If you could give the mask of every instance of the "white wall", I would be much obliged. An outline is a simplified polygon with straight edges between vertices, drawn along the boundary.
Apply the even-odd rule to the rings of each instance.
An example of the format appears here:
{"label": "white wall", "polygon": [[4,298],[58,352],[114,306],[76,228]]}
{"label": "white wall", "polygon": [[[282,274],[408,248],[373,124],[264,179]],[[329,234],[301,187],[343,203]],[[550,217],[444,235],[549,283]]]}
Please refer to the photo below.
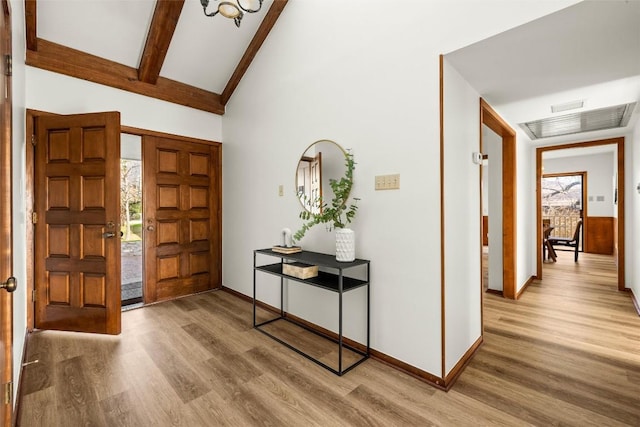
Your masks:
{"label": "white wall", "polygon": [[[613,188],[613,180],[615,173],[613,166],[614,162],[614,157],[613,153],[603,153],[590,155],[577,155],[572,157],[552,158],[546,158],[549,152],[543,153],[543,160],[544,174],[549,174],[587,171],[587,200],[585,200],[587,208],[587,215],[593,217],[614,217]],[[604,201],[598,201],[599,196],[604,197]],[[578,154],[580,149],[573,149]]]}
{"label": "white wall", "polygon": [[[445,251],[444,255],[445,267],[445,376],[482,334],[481,315],[481,259],[479,251],[481,244],[480,223],[480,193],[479,182],[480,166],[472,162],[472,153],[479,151],[480,136],[479,129],[479,95],[445,59],[444,64],[444,91],[445,95],[444,112],[444,195]],[[475,220],[457,221],[460,212],[469,213],[476,212]]]}
{"label": "white wall", "polygon": [[516,248],[517,254],[516,286],[518,293],[532,277],[536,275],[536,254],[539,247],[537,243],[535,222],[536,214],[536,188],[535,171],[536,162],[535,153],[530,140],[522,130],[515,124],[510,125],[516,132],[516,166],[517,188]]}
{"label": "white wall", "polygon": [[[489,176],[490,172],[489,165],[489,160],[485,158],[482,163],[483,168],[482,183],[482,212],[483,216],[489,216],[489,198],[488,200],[490,190],[489,185]],[[483,154],[487,154],[486,149],[483,150]]]}
{"label": "white wall", "polygon": [[[442,375],[441,335],[439,111],[438,56],[565,6],[572,2],[502,1],[466,2],[463,15],[457,2],[394,1],[394,10],[408,9],[401,19],[391,19],[383,2],[325,0],[289,2],[232,98],[224,118],[223,284],[249,296],[252,291],[252,250],[277,243],[282,227],[298,228],[299,205],[295,197],[293,177],[299,156],[309,143],[324,137],[353,150],[356,162],[354,195],[362,199],[355,223],[357,257],[372,259],[371,346],[380,351],[438,376]],[[461,252],[453,268],[457,270],[470,269],[470,276],[453,272],[446,282],[455,290],[479,289],[479,175],[475,166],[475,181],[462,181],[448,199],[452,204],[474,192],[475,209],[451,212],[447,220],[450,224],[471,224],[469,240],[461,243]],[[288,293],[289,310],[325,327],[335,327],[334,299],[319,291],[296,286]],[[468,308],[471,299],[464,299],[450,316],[468,323],[460,342],[472,342],[478,329],[479,304]],[[300,242],[306,249],[333,252],[333,237],[318,226]],[[400,173],[401,190],[374,192],[374,175]],[[353,319],[349,333],[361,340],[364,316],[359,305],[349,312]],[[261,277],[260,296],[273,305],[279,303],[275,285]],[[471,159],[467,143],[477,145],[477,139],[465,142],[462,177],[468,177]],[[447,351],[446,371],[460,351],[455,349]],[[279,183],[288,190],[282,198],[276,194]],[[478,131],[477,120],[469,125]],[[470,313],[455,313],[469,308]],[[477,98],[472,108],[478,109]]]}
{"label": "white wall", "polygon": [[483,139],[483,148],[488,156],[488,160],[490,165],[488,173],[488,189],[489,220],[488,227],[489,231],[488,236],[489,241],[488,270],[488,288],[494,290],[503,291],[503,227],[502,180],[502,138],[485,125],[482,125]]}
{"label": "white wall", "polygon": [[26,66],[26,102],[27,108],[40,110],[60,114],[71,114],[93,112],[120,111],[122,125],[191,137],[217,141],[222,141],[222,120],[221,116],[140,95],[36,68]]}
{"label": "white wall", "polygon": [[[618,210],[615,204],[615,198],[620,196],[616,194],[616,190],[618,187],[618,179],[617,175],[618,163],[618,152],[616,148],[612,156],[611,166],[613,173],[611,185],[612,185],[613,193],[614,204],[612,207],[612,215],[614,218],[618,218]],[[625,137],[626,144],[633,145],[633,143],[630,134]],[[625,156],[625,172],[627,167],[628,161]],[[626,217],[626,210],[625,215]]]}
{"label": "white wall", "polygon": [[640,303],[640,263],[636,261],[640,258],[640,225],[638,219],[640,216],[640,190],[637,189],[640,184],[640,123],[637,123],[632,134],[626,138],[625,147],[625,161],[626,179],[625,186],[626,204],[625,219],[626,235],[625,256],[627,260],[626,267],[626,285],[632,290],[637,302]]}

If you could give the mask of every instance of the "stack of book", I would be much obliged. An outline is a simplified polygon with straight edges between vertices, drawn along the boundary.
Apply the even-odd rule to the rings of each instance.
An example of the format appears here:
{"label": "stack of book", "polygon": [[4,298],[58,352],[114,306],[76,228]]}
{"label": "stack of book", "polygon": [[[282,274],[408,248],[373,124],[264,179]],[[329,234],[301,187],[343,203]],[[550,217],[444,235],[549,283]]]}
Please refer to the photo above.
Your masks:
{"label": "stack of book", "polygon": [[302,248],[298,246],[293,246],[289,247],[277,245],[272,247],[272,251],[275,252],[285,254],[291,254],[298,253],[302,251]]}

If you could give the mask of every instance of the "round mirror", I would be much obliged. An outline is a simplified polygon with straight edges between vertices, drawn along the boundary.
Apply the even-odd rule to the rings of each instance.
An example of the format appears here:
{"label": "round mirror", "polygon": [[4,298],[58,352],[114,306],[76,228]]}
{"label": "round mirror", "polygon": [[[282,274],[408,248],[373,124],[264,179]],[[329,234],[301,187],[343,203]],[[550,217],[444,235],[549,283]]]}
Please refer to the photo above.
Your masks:
{"label": "round mirror", "polygon": [[296,191],[298,198],[304,209],[312,213],[320,213],[321,209],[321,199],[325,203],[330,203],[334,196],[329,183],[330,178],[338,180],[344,176],[346,171],[346,152],[340,145],[333,141],[329,140],[320,140],[313,143],[305,150],[300,159],[297,167],[296,176]]}

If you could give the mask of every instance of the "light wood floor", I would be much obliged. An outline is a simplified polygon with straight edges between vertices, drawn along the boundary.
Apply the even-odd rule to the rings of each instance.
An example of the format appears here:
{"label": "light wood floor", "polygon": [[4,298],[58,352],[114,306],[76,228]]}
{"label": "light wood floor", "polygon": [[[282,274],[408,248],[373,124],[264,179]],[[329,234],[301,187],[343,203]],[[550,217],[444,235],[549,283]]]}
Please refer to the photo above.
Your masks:
{"label": "light wood floor", "polygon": [[[532,284],[519,301],[508,301],[494,295],[485,294],[485,342],[448,394],[371,359],[339,378],[251,328],[251,305],[223,291],[212,292],[123,313],[123,333],[119,338],[48,331],[36,333],[29,342],[28,359],[40,361],[25,368],[20,426],[171,426],[258,425],[321,426],[366,425],[397,426],[559,425],[592,426],[640,425],[640,321],[627,294],[615,291],[615,272],[610,258],[581,254],[579,264],[573,264],[571,255],[560,254],[558,263],[544,266],[545,281]],[[303,335],[301,344],[323,359],[335,358],[335,351]]]}

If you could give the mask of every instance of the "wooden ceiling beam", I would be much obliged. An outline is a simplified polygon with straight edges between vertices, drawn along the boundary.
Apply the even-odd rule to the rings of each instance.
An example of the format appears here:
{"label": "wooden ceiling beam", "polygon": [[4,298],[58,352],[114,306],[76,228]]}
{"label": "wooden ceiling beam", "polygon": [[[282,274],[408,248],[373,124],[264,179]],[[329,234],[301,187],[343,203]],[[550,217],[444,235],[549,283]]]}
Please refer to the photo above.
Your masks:
{"label": "wooden ceiling beam", "polygon": [[219,94],[165,78],[159,77],[155,85],[139,81],[137,69],[42,39],[37,38],[38,51],[27,50],[26,61],[27,65],[112,87],[189,107],[200,110],[222,115],[225,110]]}
{"label": "wooden ceiling beam", "polygon": [[156,84],[175,30],[185,2],[185,0],[157,0],[150,28],[146,40],[138,71],[138,79],[143,82],[152,84]]}
{"label": "wooden ceiling beam", "polygon": [[28,50],[37,51],[37,5],[36,0],[25,0],[25,25],[26,47]]}
{"label": "wooden ceiling beam", "polygon": [[221,95],[221,99],[222,105],[226,105],[263,43],[279,17],[282,11],[289,0],[275,0],[265,16],[257,31],[227,84]]}

